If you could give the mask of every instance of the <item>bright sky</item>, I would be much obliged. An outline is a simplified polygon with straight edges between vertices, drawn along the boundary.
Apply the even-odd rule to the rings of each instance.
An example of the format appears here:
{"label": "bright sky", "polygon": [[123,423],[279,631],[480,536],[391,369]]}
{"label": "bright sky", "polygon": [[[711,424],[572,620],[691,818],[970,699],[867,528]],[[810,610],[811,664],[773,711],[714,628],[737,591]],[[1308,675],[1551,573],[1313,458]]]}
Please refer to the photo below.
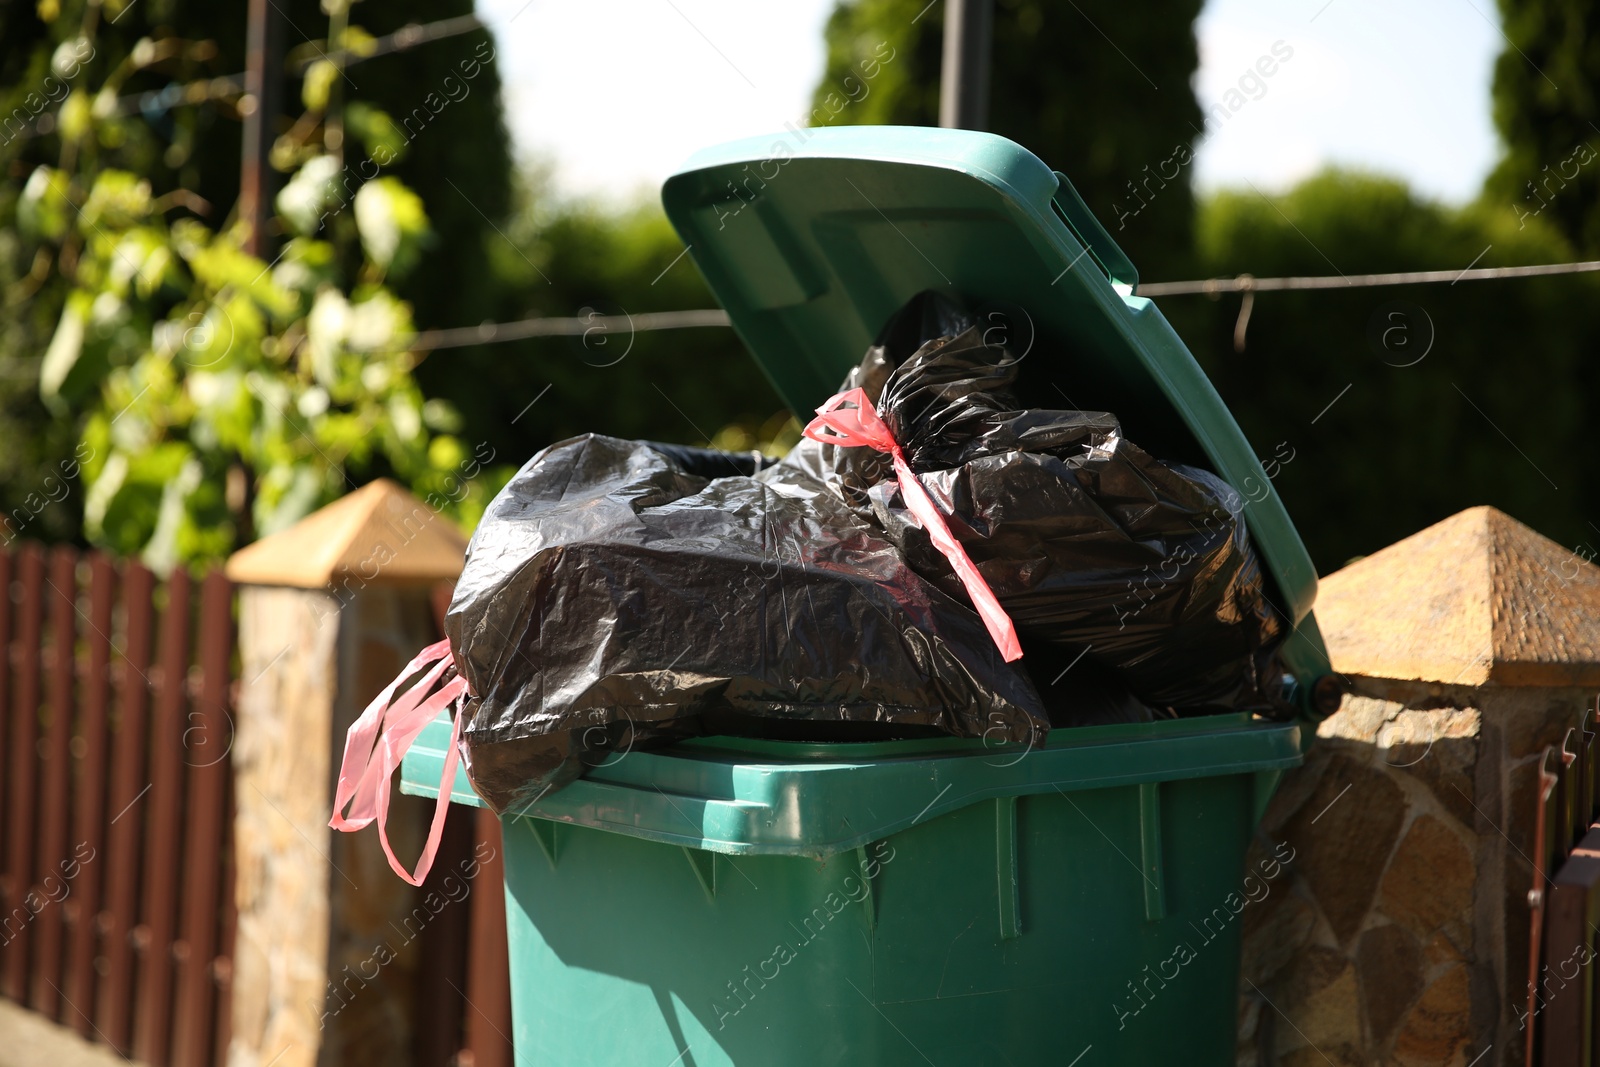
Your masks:
{"label": "bright sky", "polygon": [[[1276,42],[1293,54],[1260,82],[1245,81],[1249,102],[1214,127],[1199,153],[1195,171],[1202,188],[1253,183],[1264,191],[1279,190],[1330,162],[1401,175],[1428,196],[1458,202],[1472,197],[1499,152],[1489,114],[1491,65],[1503,45],[1492,0],[1208,0],[1198,26],[1202,60],[1196,87],[1203,108],[1220,101]],[[478,11],[495,29],[509,125],[522,156],[551,162],[563,192],[615,198],[654,194],[662,181],[696,148],[801,122],[823,65],[822,28],[834,0],[751,3],[746,0],[478,0]],[[1114,42],[1116,26],[1100,27]]]}

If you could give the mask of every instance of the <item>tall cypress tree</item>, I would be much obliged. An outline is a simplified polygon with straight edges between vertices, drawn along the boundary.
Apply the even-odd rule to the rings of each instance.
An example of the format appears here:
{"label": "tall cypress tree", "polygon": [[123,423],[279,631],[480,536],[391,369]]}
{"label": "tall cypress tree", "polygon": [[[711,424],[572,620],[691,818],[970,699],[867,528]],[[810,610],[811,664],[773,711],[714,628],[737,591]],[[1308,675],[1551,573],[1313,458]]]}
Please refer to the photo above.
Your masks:
{"label": "tall cypress tree", "polygon": [[[1130,8],[1113,0],[995,0],[990,129],[1019,142],[1066,175],[1146,277],[1176,275],[1191,259],[1193,215],[1192,156],[1203,127],[1202,115],[1190,86],[1199,61],[1193,26],[1203,0],[1157,0],[1129,18]],[[944,4],[915,0],[845,0],[835,9],[826,27],[827,69],[815,95],[811,124],[937,124]]]}
{"label": "tall cypress tree", "polygon": [[[1496,62],[1493,83],[1493,116],[1504,145],[1504,155],[1484,185],[1484,206],[1509,207],[1517,217],[1520,235],[1547,227],[1560,233],[1572,245],[1571,255],[1588,260],[1600,255],[1600,47],[1600,9],[1585,0],[1499,0],[1506,46]],[[1559,493],[1552,490],[1570,516],[1584,513],[1581,525],[1540,527],[1555,536],[1590,538],[1600,521],[1591,504],[1600,497],[1600,470],[1592,463],[1581,463]],[[1600,393],[1600,364],[1586,357],[1564,373],[1544,373],[1542,378],[1555,393],[1592,399]],[[1559,317],[1582,351],[1594,352],[1597,326],[1584,312],[1592,305],[1592,286],[1583,301],[1564,308]],[[1543,347],[1534,350],[1541,364],[1550,358]],[[1583,439],[1581,432],[1569,439],[1576,445]],[[1581,443],[1573,452],[1583,454]]]}
{"label": "tall cypress tree", "polygon": [[1565,235],[1584,256],[1600,249],[1600,51],[1594,43],[1600,36],[1600,9],[1585,0],[1500,0],[1506,47],[1496,62],[1493,84],[1493,116],[1506,152],[1485,186],[1486,197],[1513,205],[1524,225],[1534,217],[1548,222]]}

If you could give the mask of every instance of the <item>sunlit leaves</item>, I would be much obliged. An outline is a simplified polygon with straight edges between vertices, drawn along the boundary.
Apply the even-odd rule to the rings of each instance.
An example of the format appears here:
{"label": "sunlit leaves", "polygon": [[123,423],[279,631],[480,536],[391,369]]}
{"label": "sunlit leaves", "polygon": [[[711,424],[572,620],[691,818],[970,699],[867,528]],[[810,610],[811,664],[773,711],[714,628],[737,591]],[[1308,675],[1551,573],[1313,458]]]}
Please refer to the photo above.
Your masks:
{"label": "sunlit leaves", "polygon": [[70,294],[50,344],[44,355],[40,372],[40,393],[48,403],[60,396],[62,386],[79,359],[83,346],[87,315],[91,297],[81,291]]}
{"label": "sunlit leaves", "polygon": [[409,144],[406,134],[385,111],[360,101],[353,101],[346,107],[344,115],[347,130],[360,140],[370,158],[381,165],[387,165],[403,157]]}
{"label": "sunlit leaves", "polygon": [[[294,170],[276,200],[281,246],[270,263],[246,250],[247,227],[170,214],[183,199],[157,195],[141,175],[97,164],[93,146],[117,143],[142,121],[117,114],[118,72],[98,86],[81,85],[66,98],[58,115],[63,141],[78,145],[78,173],[41,166],[29,176],[17,199],[17,222],[29,237],[52,244],[73,289],[42,360],[41,395],[62,415],[86,411],[82,445],[85,533],[95,542],[164,570],[188,561],[217,558],[237,547],[239,519],[223,488],[242,470],[250,487],[248,525],[258,537],[281,529],[353,487],[352,477],[390,472],[458,514],[480,515],[489,491],[433,466],[479,465],[454,436],[462,420],[446,402],[425,400],[412,377],[412,310],[385,285],[419,258],[430,227],[420,199],[396,179],[356,173],[322,140],[340,71],[325,58],[310,64],[302,91],[307,113],[274,149],[274,159]],[[407,140],[387,114],[358,100],[342,107],[346,127],[380,166],[402,154]],[[75,72],[94,55],[92,44],[80,40],[58,48],[56,60]],[[375,39],[351,27],[335,45],[358,55],[370,53]],[[135,46],[131,66],[150,62],[169,43],[151,40]]]}
{"label": "sunlit leaves", "polygon": [[302,84],[302,101],[307,110],[320,111],[327,107],[333,82],[339,77],[339,70],[331,61],[320,59],[313,62],[306,70]]}
{"label": "sunlit leaves", "polygon": [[34,170],[25,184],[17,209],[18,223],[26,234],[51,239],[59,239],[67,232],[74,210],[68,195],[69,182],[66,175],[54,168],[41,166]]}
{"label": "sunlit leaves", "polygon": [[415,261],[428,230],[428,221],[419,197],[395,178],[383,177],[364,183],[355,196],[355,216],[364,250],[368,258],[380,268],[400,275]]}
{"label": "sunlit leaves", "polygon": [[90,97],[82,91],[72,91],[63,102],[57,114],[57,124],[63,141],[76,142],[80,141],[90,132],[92,119]]}
{"label": "sunlit leaves", "polygon": [[279,193],[276,200],[277,209],[293,232],[301,236],[311,236],[315,234],[326,212],[341,203],[342,192],[338,180],[340,167],[336,158],[330,155],[319,155],[312,158],[301,167]]}
{"label": "sunlit leaves", "polygon": [[336,43],[339,48],[346,50],[359,57],[367,57],[375,54],[378,42],[375,37],[359,26],[346,26]]}
{"label": "sunlit leaves", "polygon": [[151,189],[148,181],[126,171],[107,169],[99,172],[94,181],[87,199],[79,213],[80,229],[86,232],[128,227],[147,218],[151,211]]}

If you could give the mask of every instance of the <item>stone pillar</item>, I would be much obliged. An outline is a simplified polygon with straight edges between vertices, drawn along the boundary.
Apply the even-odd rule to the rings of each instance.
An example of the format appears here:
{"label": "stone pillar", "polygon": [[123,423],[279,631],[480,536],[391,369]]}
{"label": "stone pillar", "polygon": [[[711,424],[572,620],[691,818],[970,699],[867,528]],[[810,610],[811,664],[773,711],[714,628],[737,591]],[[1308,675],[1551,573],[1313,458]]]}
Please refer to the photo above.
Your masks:
{"label": "stone pillar", "polygon": [[1320,724],[1305,766],[1286,777],[1262,824],[1257,850],[1285,841],[1296,852],[1290,875],[1242,914],[1245,932],[1239,1064],[1520,1066],[1523,1056],[1535,807],[1540,753],[1592,714],[1600,672],[1600,568],[1489,507],[1457,515],[1327,577],[1315,608],[1334,665],[1352,687],[1340,711]]}
{"label": "stone pillar", "polygon": [[[301,1067],[412,1063],[418,988],[415,913],[419,892],[391,873],[375,833],[341,834],[328,829],[332,796],[346,730],[364,707],[421,647],[438,639],[433,590],[459,575],[466,543],[459,530],[390,481],[378,481],[233,556],[227,574],[240,588],[241,685],[234,752],[238,923],[233,974],[230,1067]],[[390,841],[404,862],[419,855],[432,805],[395,792],[389,822]]]}

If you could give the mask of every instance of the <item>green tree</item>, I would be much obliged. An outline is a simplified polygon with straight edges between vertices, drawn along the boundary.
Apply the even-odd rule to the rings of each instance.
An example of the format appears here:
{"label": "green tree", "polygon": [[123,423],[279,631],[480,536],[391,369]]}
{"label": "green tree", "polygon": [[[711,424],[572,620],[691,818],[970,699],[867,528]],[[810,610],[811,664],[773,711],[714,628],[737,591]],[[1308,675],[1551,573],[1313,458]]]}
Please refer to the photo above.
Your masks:
{"label": "green tree", "polygon": [[[10,444],[0,451],[0,510],[5,534],[56,539],[78,537],[83,493],[62,491],[62,471],[75,471],[82,413],[48,410],[39,400],[39,370],[71,289],[72,262],[58,262],[56,245],[18,219],[24,185],[41,165],[92,178],[91,165],[138,175],[165,212],[186,210],[226,234],[239,183],[240,135],[235,92],[191,93],[212,80],[244,69],[244,5],[173,0],[44,3],[0,5],[0,163],[9,178],[0,188],[0,432]],[[349,175],[370,164],[369,146],[385,145],[387,176],[414,186],[430,205],[434,232],[450,234],[450,241],[432,240],[407,270],[389,272],[386,279],[424,328],[480,321],[496,301],[486,242],[509,207],[510,165],[490,36],[481,30],[360,63],[339,80],[350,106],[339,108],[348,136],[335,152]],[[302,95],[302,76],[330,46],[302,35],[329,24],[318,0],[283,0],[281,10],[291,55],[282,76],[290,105]],[[470,13],[472,0],[400,0],[364,7],[373,33],[388,33],[408,23]],[[96,132],[82,158],[63,133],[61,108],[68,92],[87,83],[114,113],[96,114]],[[329,230],[339,273],[353,281],[364,268],[352,217],[335,218]],[[304,127],[286,131],[274,161],[288,171],[308,161],[324,131]],[[368,473],[397,473],[380,456]],[[294,236],[293,230],[275,223],[274,242]],[[358,47],[372,36],[357,34],[349,42]]]}
{"label": "green tree", "polygon": [[[525,176],[518,210],[505,228],[505,238],[488,244],[498,280],[495,319],[502,322],[534,317],[617,317],[615,325],[579,336],[545,337],[434,352],[418,367],[418,377],[430,394],[457,397],[472,441],[486,441],[505,461],[520,462],[549,443],[585,432],[704,445],[730,423],[765,441],[771,437],[759,430],[784,408],[760,369],[730,329],[718,327],[643,332],[629,331],[626,316],[652,312],[716,307],[716,302],[657,202],[622,208],[555,196],[537,169]],[[739,441],[737,432],[722,441]]]}
{"label": "green tree", "polygon": [[1600,251],[1600,92],[1600,54],[1593,45],[1600,32],[1600,9],[1582,0],[1501,0],[1502,29],[1508,43],[1495,65],[1493,85],[1493,115],[1506,152],[1486,184],[1485,197],[1512,207],[1524,224],[1535,218],[1551,224],[1568,238],[1582,256],[1591,257]]}
{"label": "green tree", "polygon": [[[195,215],[199,197],[184,188],[159,194],[127,148],[150,138],[149,122],[113,106],[123,81],[164,57],[198,51],[204,42],[142,38],[115,65],[95,66],[55,111],[60,158],[33,168],[16,203],[16,221],[68,291],[38,374],[40,398],[64,422],[87,416],[68,477],[83,476],[85,529],[92,540],[160,567],[223,556],[250,532],[271,533],[349,489],[356,477],[391,472],[470,524],[495,485],[476,477],[486,462],[451,434],[460,421],[448,404],[425,400],[412,377],[412,312],[389,286],[420,261],[431,231],[419,197],[396,178],[375,173],[409,147],[386,112],[360,99],[337,106],[335,63],[320,58],[307,69],[300,93],[303,111],[274,148],[275,162],[293,173],[276,200],[283,250],[270,264],[245,252],[246,226],[234,219],[214,229]],[[89,5],[63,44],[86,65],[100,61],[98,7]],[[345,23],[345,11],[336,7],[327,51],[370,52],[373,37]],[[343,159],[357,158],[375,168],[352,187]]]}
{"label": "green tree", "polygon": [[[500,56],[488,30],[477,30],[365,62],[352,69],[344,90],[389,116],[408,149],[384,170],[417,192],[427,206],[437,235],[412,271],[397,285],[397,293],[412,305],[419,329],[430,329],[474,325],[492,316],[497,308],[499,282],[493,270],[495,247],[505,243],[500,231],[514,208],[515,172],[501,101]],[[381,37],[411,23],[429,23],[473,13],[474,0],[389,0],[383,3],[365,3],[354,9],[366,30]],[[317,25],[319,0],[301,0],[306,14],[294,16],[296,24],[309,30]],[[316,41],[298,46],[299,58],[315,58]],[[463,400],[441,382],[442,390],[429,394]],[[463,407],[465,418],[476,414]]]}
{"label": "green tree", "polygon": [[[1201,0],[1164,0],[1127,18],[1129,9],[1110,0],[1053,3],[1042,0],[997,0],[995,5],[990,129],[1023,144],[1068,178],[1146,277],[1178,277],[1189,261],[1193,207],[1190,159],[1202,131],[1202,115],[1189,84],[1199,64],[1193,25]],[[827,22],[827,68],[816,90],[810,124],[937,124],[944,5],[918,0],[855,0],[840,3]],[[866,75],[884,43],[894,54],[873,77]]]}
{"label": "green tree", "polygon": [[[1593,500],[1594,472],[1583,441],[1593,380],[1591,348],[1600,284],[1592,275],[1383,288],[1257,293],[1242,354],[1231,343],[1242,298],[1231,294],[1213,302],[1198,296],[1160,298],[1264,461],[1278,459],[1274,483],[1324,574],[1470,505],[1493,504],[1564,543],[1600,545]],[[1269,202],[1253,191],[1220,193],[1203,201],[1197,222],[1200,268],[1208,276],[1282,276],[1464,268],[1492,245],[1495,266],[1560,261],[1572,254],[1568,243],[1541,219],[1523,225],[1505,205],[1449,208],[1418,199],[1399,181],[1331,170]]]}

